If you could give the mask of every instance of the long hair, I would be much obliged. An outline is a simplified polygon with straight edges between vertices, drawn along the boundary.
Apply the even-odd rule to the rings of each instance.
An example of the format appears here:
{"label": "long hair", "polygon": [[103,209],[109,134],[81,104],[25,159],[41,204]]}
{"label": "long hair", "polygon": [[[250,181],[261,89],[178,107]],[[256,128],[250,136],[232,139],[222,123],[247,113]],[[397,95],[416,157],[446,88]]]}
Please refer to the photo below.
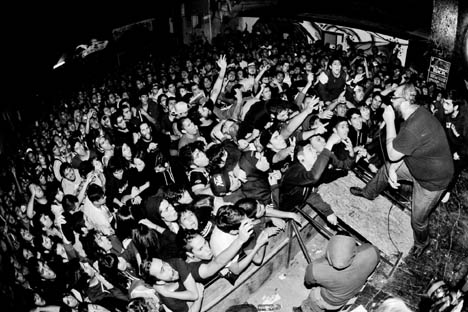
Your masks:
{"label": "long hair", "polygon": [[138,224],[136,228],[132,231],[132,239],[142,258],[143,259],[151,259],[154,255],[159,255],[160,251],[160,245],[159,236],[157,232],[143,224]]}
{"label": "long hair", "polygon": [[121,272],[118,268],[118,262],[119,262],[118,258],[115,254],[109,253],[100,257],[98,261],[100,273],[112,284],[117,287],[124,292],[128,291],[127,290],[127,284],[129,280],[127,276]]}

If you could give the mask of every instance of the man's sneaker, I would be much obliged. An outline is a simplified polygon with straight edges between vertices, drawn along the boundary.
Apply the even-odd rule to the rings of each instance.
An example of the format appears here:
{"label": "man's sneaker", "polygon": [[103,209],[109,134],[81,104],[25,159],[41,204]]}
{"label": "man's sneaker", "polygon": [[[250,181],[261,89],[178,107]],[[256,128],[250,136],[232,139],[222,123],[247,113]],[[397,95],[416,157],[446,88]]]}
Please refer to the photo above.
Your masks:
{"label": "man's sneaker", "polygon": [[350,193],[354,195],[355,196],[362,197],[367,199],[371,199],[369,198],[368,197],[364,195],[364,191],[363,188],[355,187],[351,187],[350,189]]}
{"label": "man's sneaker", "polygon": [[441,200],[442,203],[447,203],[450,198],[451,193],[449,192],[447,192]]}

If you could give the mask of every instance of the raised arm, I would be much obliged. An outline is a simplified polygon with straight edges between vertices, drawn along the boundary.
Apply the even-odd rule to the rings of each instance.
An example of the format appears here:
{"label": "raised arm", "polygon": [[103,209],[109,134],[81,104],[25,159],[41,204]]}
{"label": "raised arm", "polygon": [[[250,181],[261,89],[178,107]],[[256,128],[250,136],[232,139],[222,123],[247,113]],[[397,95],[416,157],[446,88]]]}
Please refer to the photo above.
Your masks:
{"label": "raised arm", "polygon": [[202,264],[199,269],[199,273],[200,277],[204,278],[208,278],[212,276],[228,264],[239,252],[242,247],[248,240],[253,232],[253,225],[251,219],[245,219],[241,224],[239,230],[239,234],[237,238],[231,243],[227,249],[226,249],[207,264]]}
{"label": "raised arm", "polygon": [[218,66],[220,67],[220,71],[217,79],[213,87],[213,89],[210,95],[210,98],[213,102],[215,104],[220,93],[222,88],[223,84],[224,77],[226,73],[227,64],[225,55],[221,55],[217,62]]}
{"label": "raised arm", "polygon": [[307,78],[307,83],[305,86],[299,93],[295,100],[296,105],[301,109],[303,108],[302,105],[308,91],[312,85],[313,83],[314,77],[313,73],[308,73]]}
{"label": "raised arm", "polygon": [[250,253],[240,261],[234,263],[229,266],[230,271],[235,274],[238,275],[244,271],[250,264],[258,251],[265,245],[268,243],[269,234],[264,229],[258,237],[254,248],[251,253]]}
{"label": "raised arm", "polygon": [[298,114],[290,120],[286,127],[281,131],[281,135],[284,139],[288,139],[291,135],[303,122],[306,118],[307,116],[311,114],[315,107],[319,102],[319,98],[314,96],[302,112]]}

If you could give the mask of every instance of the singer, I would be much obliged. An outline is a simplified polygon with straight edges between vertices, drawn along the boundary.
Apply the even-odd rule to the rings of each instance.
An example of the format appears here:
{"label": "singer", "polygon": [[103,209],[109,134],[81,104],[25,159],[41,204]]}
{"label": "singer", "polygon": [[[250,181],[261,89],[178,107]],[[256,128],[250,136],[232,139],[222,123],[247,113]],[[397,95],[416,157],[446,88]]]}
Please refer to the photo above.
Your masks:
{"label": "singer", "polygon": [[[414,237],[414,246],[411,253],[418,258],[430,244],[428,229],[429,223],[429,215],[435,207],[444,191],[452,179],[454,168],[449,146],[444,130],[436,118],[427,110],[415,102],[416,90],[412,84],[404,84],[397,87],[391,99],[392,105],[387,106],[383,114],[386,130],[386,144],[389,160],[379,170],[374,177],[363,189],[351,186],[350,191],[353,195],[363,197],[370,200],[374,199],[389,185],[394,188],[398,188],[398,181],[404,180],[413,182],[411,223]],[[395,117],[403,119],[398,136],[396,132]]]}

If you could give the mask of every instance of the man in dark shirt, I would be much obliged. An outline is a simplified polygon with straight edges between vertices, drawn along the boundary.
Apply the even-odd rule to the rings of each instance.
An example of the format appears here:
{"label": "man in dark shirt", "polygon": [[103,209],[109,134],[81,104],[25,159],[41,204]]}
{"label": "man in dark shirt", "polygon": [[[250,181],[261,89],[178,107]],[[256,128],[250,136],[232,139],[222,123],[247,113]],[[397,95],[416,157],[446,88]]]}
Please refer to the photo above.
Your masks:
{"label": "man in dark shirt", "polygon": [[298,160],[285,172],[280,190],[280,210],[291,210],[300,205],[306,203],[316,209],[327,218],[328,222],[335,225],[337,224],[337,218],[329,204],[324,202],[320,195],[312,189],[319,181],[331,158],[336,158],[331,151],[334,145],[340,142],[341,138],[335,133],[332,133],[325,146],[320,152],[314,147],[312,143],[305,145],[298,144],[296,148],[295,158]]}
{"label": "man in dark shirt", "polygon": [[458,176],[468,165],[468,112],[465,101],[453,90],[448,93],[448,95],[442,99],[442,105],[444,114],[441,121],[446,133],[450,147],[454,162],[454,169],[455,173],[451,183],[447,190],[447,194],[443,197],[442,202],[447,202],[450,196],[450,192],[456,182]]}
{"label": "man in dark shirt", "polygon": [[355,240],[346,233],[339,233],[330,239],[327,248],[326,255],[314,261],[307,266],[304,278],[304,284],[308,287],[313,287],[309,295],[298,308],[293,308],[294,312],[313,312],[333,310],[337,310],[345,304],[358,293],[376,267],[379,262],[379,252],[375,247],[369,244],[364,244],[358,247]]}
{"label": "man in dark shirt", "polygon": [[[452,179],[454,170],[452,157],[446,136],[443,129],[437,119],[427,110],[414,102],[416,92],[414,86],[410,84],[405,84],[397,87],[391,100],[393,104],[386,107],[383,116],[386,127],[386,146],[389,159],[391,163],[384,164],[379,170],[374,178],[363,189],[355,187],[350,188],[351,194],[373,200],[389,185],[396,189],[399,185],[398,180],[407,180],[413,182],[412,209],[411,223],[414,235],[414,245],[413,252],[416,257],[420,256],[430,243],[428,230],[429,224],[428,220],[430,214],[438,202],[440,197]],[[395,112],[404,119],[397,136],[395,126]]]}
{"label": "man in dark shirt", "polygon": [[113,129],[113,142],[116,146],[120,146],[124,143],[132,147],[134,144],[133,132],[128,128],[127,124],[127,120],[125,120],[122,110],[118,110],[118,111],[114,113],[111,117],[112,124],[114,128]]}
{"label": "man in dark shirt", "polygon": [[193,311],[195,312],[200,310],[203,297],[203,287],[195,282],[191,274],[187,265],[183,260],[178,258],[170,259],[166,262],[154,257],[151,261],[144,261],[142,271],[145,278],[146,282],[152,285],[159,295],[162,303],[169,309],[174,312],[184,312]]}

